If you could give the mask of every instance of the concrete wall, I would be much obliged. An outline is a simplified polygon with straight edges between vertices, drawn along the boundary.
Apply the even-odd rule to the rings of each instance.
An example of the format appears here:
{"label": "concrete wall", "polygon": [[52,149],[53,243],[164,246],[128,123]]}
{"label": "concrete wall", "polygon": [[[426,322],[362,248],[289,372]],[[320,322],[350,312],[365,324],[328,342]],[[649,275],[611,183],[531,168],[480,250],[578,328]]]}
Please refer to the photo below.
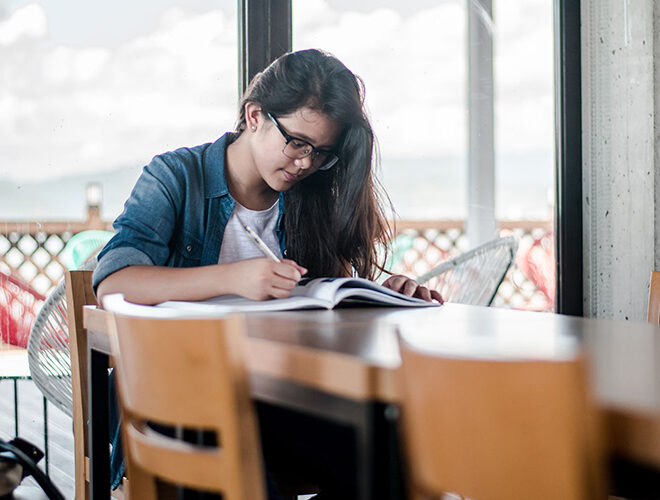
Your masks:
{"label": "concrete wall", "polygon": [[649,276],[652,269],[660,269],[660,203],[657,195],[660,177],[654,166],[660,155],[658,137],[660,109],[656,95],[660,90],[660,41],[660,7],[654,7],[654,0],[582,0],[583,164],[583,184],[585,316],[641,320],[646,319]]}

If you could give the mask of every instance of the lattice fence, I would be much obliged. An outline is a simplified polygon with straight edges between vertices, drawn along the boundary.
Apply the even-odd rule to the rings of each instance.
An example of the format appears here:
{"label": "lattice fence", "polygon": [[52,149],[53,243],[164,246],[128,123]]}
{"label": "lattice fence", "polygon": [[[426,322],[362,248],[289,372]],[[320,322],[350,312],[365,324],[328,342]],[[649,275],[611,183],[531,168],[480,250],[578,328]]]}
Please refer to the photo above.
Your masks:
{"label": "lattice fence", "polygon": [[66,232],[59,234],[49,234],[45,232],[27,233],[11,232],[7,234],[0,234],[0,271],[19,276],[30,284],[41,293],[47,293],[62,279],[65,267],[60,260],[59,256],[67,242],[72,236],[72,232]]}
{"label": "lattice fence", "polygon": [[[552,221],[508,221],[499,223],[500,236],[514,235],[518,239],[519,245],[514,265],[507,274],[494,301],[494,306],[543,311],[551,311],[554,307],[554,250]],[[397,224],[397,237],[393,248],[394,252],[391,272],[414,276],[419,276],[446,260],[454,257],[467,250],[467,237],[464,231],[464,221],[441,221],[423,222],[403,221]]]}
{"label": "lattice fence", "polygon": [[[514,266],[510,270],[500,288],[494,302],[495,306],[537,310],[552,310],[554,305],[554,264],[552,223],[548,221],[512,221],[500,223],[500,236],[514,235],[518,238],[519,247]],[[5,232],[0,234],[0,271],[18,276],[33,286],[38,291],[46,295],[62,278],[66,267],[59,258],[62,250],[71,237],[79,231],[100,227],[97,220],[94,225],[82,223],[72,224],[59,223],[22,225],[4,223]],[[396,224],[397,234],[394,259],[390,268],[394,272],[417,277],[446,259],[454,257],[467,249],[467,238],[465,234],[463,221],[401,221]],[[0,230],[4,227],[0,222]],[[103,227],[109,228],[104,222]]]}

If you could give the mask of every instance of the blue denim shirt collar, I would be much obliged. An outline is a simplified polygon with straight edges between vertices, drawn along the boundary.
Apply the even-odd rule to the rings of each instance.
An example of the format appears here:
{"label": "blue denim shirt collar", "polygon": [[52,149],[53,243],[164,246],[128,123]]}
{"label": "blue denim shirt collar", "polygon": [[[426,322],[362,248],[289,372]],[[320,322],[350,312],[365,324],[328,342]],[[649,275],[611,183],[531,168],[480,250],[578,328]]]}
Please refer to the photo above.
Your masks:
{"label": "blue denim shirt collar", "polygon": [[225,174],[225,155],[227,147],[237,138],[233,134],[228,132],[212,144],[204,151],[203,160],[208,177],[206,180],[205,195],[205,199],[220,197],[228,195],[230,196]]}
{"label": "blue denim shirt collar", "polygon": [[[202,265],[216,264],[225,227],[235,207],[235,201],[229,192],[225,172],[225,156],[227,147],[236,138],[235,134],[226,133],[205,150],[203,156],[205,171],[207,175],[205,190],[205,198],[209,200],[209,214],[204,242],[204,251],[202,257]],[[283,256],[286,252],[286,244],[284,234],[281,225],[285,207],[284,198],[284,193],[280,191],[278,200],[279,212],[276,233]]]}

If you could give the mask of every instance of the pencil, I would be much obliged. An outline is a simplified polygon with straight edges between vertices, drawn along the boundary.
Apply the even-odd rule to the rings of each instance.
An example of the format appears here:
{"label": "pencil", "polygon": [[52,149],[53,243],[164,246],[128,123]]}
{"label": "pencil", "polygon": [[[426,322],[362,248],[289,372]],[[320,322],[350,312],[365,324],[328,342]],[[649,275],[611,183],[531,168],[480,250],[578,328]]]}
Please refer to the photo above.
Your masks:
{"label": "pencil", "polygon": [[258,235],[257,233],[252,230],[252,228],[247,225],[235,214],[239,222],[243,227],[250,238],[261,251],[268,257],[272,260],[279,263],[281,261],[273,252],[263,241]]}

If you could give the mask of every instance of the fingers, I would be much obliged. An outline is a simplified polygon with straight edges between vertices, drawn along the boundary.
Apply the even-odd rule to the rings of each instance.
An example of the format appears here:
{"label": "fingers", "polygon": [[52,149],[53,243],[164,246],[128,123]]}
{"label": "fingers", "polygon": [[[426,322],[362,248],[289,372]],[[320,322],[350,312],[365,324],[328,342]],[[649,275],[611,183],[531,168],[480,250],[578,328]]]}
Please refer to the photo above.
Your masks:
{"label": "fingers", "polygon": [[416,281],[403,275],[393,275],[383,282],[383,286],[407,295],[422,299],[430,302],[435,300],[441,304],[445,302],[444,301],[440,293],[435,290],[430,290],[424,286],[418,285]]}
{"label": "fingers", "polygon": [[401,293],[402,293],[408,296],[415,296],[418,286],[417,282],[411,279],[407,279],[402,288]]}
{"label": "fingers", "polygon": [[383,282],[383,286],[399,292],[404,294],[408,296],[413,296],[416,291],[418,286],[416,282],[410,278],[406,276],[402,275],[393,275]]}
{"label": "fingers", "polygon": [[290,292],[298,283],[303,275],[307,273],[307,269],[288,259],[284,259],[279,263],[273,263],[271,269],[273,273],[269,280],[268,295],[273,298],[286,298],[290,296]]}
{"label": "fingers", "polygon": [[296,268],[300,274],[301,276],[306,275],[308,271],[305,267],[301,266],[294,261],[289,259],[283,259],[282,258],[281,263],[285,263]]}
{"label": "fingers", "polygon": [[401,292],[404,285],[409,278],[405,276],[401,275],[392,275],[384,281],[382,285],[395,291]]}
{"label": "fingers", "polygon": [[[301,277],[307,274],[307,268],[304,267],[299,265],[294,261],[290,259],[282,259],[280,263],[281,264],[286,264],[288,267],[293,268],[297,271],[299,275],[297,279],[299,282]],[[278,268],[280,268],[281,267],[279,265]]]}
{"label": "fingers", "polygon": [[435,290],[431,290],[430,293],[431,293],[431,297],[434,301],[435,300],[441,304],[444,304],[444,300],[442,296],[439,292]]}
{"label": "fingers", "polygon": [[413,296],[424,300],[430,302],[432,301],[431,293],[430,293],[429,289],[423,286],[417,286],[417,287]]}

